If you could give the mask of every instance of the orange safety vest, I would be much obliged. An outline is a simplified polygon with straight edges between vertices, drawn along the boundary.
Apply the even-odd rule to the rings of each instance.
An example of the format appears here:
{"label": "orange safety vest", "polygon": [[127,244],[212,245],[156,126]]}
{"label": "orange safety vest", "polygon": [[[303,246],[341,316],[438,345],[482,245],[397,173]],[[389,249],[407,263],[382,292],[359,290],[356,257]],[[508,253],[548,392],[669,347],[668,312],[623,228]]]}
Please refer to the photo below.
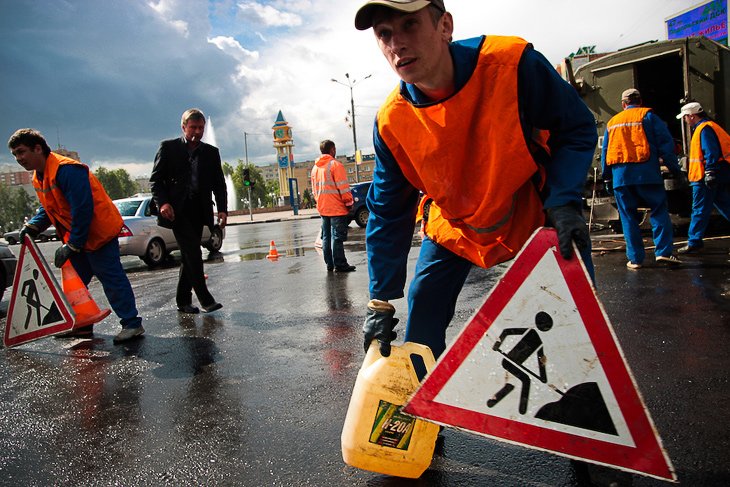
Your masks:
{"label": "orange safety vest", "polygon": [[313,195],[317,204],[317,209],[321,216],[343,216],[349,214],[349,208],[353,203],[353,198],[349,186],[346,173],[343,165],[329,154],[324,154],[316,160],[311,172],[311,179]]}
{"label": "orange safety vest", "polygon": [[39,200],[63,241],[67,242],[70,231],[73,225],[70,205],[57,184],[56,177],[59,166],[67,164],[77,164],[87,169],[93,200],[93,216],[84,250],[91,251],[96,250],[118,235],[123,225],[123,220],[118,210],[96,177],[88,170],[88,166],[67,157],[51,152],[47,158],[42,181],[38,177],[37,171],[33,177],[33,185]]}
{"label": "orange safety vest", "polygon": [[609,140],[606,157],[606,164],[610,165],[622,163],[642,163],[648,161],[650,157],[650,149],[648,141],[643,125],[644,118],[651,108],[636,107],[626,109],[611,118],[607,125]]}
{"label": "orange safety vest", "polygon": [[730,135],[715,122],[708,120],[699,125],[692,135],[690,146],[688,178],[689,182],[695,182],[704,179],[705,167],[705,159],[701,144],[701,132],[707,127],[712,127],[719,140],[722,154],[721,159],[730,164]]}
{"label": "orange safety vest", "polygon": [[484,39],[475,71],[464,87],[443,101],[427,105],[415,106],[403,97],[397,89],[392,92],[378,114],[379,133],[410,183],[425,194],[419,209],[420,215],[426,202],[431,201],[424,230],[432,240],[481,267],[489,267],[514,257],[535,229],[544,224],[543,206],[533,179],[538,169],[522,130],[519,116],[517,72],[519,61],[528,42],[516,37],[490,36]]}

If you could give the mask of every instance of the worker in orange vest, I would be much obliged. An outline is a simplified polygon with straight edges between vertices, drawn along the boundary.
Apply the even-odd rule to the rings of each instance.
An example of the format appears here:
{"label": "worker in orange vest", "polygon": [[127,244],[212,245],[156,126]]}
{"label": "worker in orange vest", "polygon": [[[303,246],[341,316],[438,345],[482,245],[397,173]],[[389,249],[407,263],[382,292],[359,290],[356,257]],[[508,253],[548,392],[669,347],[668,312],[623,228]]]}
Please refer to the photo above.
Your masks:
{"label": "worker in orange vest", "polygon": [[676,118],[686,121],[693,132],[690,144],[689,163],[689,179],[693,195],[693,204],[687,244],[677,251],[682,254],[697,253],[703,248],[703,239],[713,207],[726,219],[730,221],[730,135],[714,121],[710,120],[699,103],[693,102],[684,105]]}
{"label": "worker in orange vest", "polygon": [[423,220],[425,234],[409,291],[405,340],[428,345],[436,358],[444,351],[446,330],[454,314],[456,301],[472,265],[488,267],[513,258],[537,228],[549,221],[557,230],[561,255],[571,259],[575,242],[591,275],[590,239],[582,212],[582,194],[597,138],[594,118],[575,91],[529,43],[516,37],[484,36],[453,43],[454,20],[441,0],[370,0],[357,11],[354,24],[359,31],[372,28],[380,50],[402,81],[378,111],[374,133],[376,159],[372,185],[366,198],[370,214],[366,232],[370,293],[364,329],[364,347],[378,339],[381,355],[389,355],[397,320],[392,300],[404,296],[407,262],[417,216]]}
{"label": "worker in orange vest", "polygon": [[321,233],[323,255],[328,272],[350,272],[355,271],[356,267],[348,263],[344,251],[344,243],[347,239],[349,220],[349,211],[353,204],[353,198],[350,190],[346,172],[343,165],[335,159],[336,153],[336,144],[330,140],[325,140],[320,143],[320,151],[322,155],[316,160],[311,172],[311,181],[313,194],[322,220]]}

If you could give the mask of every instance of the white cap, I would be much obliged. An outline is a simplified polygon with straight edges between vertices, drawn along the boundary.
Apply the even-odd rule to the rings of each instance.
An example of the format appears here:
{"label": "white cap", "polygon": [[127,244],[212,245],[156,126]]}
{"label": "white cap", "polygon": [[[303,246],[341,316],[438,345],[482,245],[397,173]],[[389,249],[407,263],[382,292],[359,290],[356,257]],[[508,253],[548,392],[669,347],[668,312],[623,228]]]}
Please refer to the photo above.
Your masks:
{"label": "white cap", "polygon": [[686,115],[697,114],[703,112],[702,106],[697,102],[690,102],[681,107],[681,112],[675,118],[680,119]]}

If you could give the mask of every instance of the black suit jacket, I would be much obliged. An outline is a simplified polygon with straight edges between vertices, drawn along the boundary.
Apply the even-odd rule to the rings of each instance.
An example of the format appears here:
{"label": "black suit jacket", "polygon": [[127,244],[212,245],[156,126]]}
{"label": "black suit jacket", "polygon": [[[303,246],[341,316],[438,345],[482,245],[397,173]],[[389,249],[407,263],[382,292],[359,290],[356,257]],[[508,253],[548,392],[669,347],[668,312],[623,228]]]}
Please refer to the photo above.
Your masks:
{"label": "black suit jacket", "polygon": [[[190,197],[191,179],[191,166],[185,139],[181,137],[162,141],[155,157],[154,165],[150,179],[153,198],[158,208],[167,203],[172,205],[176,219],[186,217],[183,213],[185,201]],[[198,157],[198,191],[205,226],[213,227],[213,201],[211,195],[214,194],[217,211],[227,213],[227,191],[219,151],[215,146],[201,142],[197,149]],[[161,225],[171,227],[170,222],[160,221]]]}

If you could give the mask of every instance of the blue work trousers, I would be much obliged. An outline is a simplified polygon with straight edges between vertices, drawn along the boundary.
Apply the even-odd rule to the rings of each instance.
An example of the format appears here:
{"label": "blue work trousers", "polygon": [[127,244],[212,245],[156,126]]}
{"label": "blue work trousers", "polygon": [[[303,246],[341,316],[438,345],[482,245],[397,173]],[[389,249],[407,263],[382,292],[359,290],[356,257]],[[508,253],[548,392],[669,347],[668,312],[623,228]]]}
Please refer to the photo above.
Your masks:
{"label": "blue work trousers", "polygon": [[121,264],[118,240],[116,237],[95,251],[85,251],[71,256],[70,261],[84,284],[88,287],[92,277],[96,276],[102,285],[104,292],[111,307],[118,317],[123,328],[132,328],[141,326],[142,320],[138,315],[134,294],[128,278]]}
{"label": "blue work trousers", "polygon": [[668,210],[668,204],[665,190],[663,184],[647,184],[643,185],[630,185],[614,188],[615,198],[620,217],[626,245],[626,256],[632,263],[642,264],[645,258],[645,251],[641,234],[640,225],[642,218],[638,210],[640,205],[646,205],[651,210],[650,219],[656,256],[671,256],[673,248],[673,229]]}
{"label": "blue work trousers", "polygon": [[322,224],[321,229],[322,247],[324,260],[328,268],[340,268],[348,266],[344,250],[344,243],[347,239],[349,220],[349,216],[345,215],[341,216],[327,216],[321,215]]}
{"label": "blue work trousers", "polygon": [[688,232],[688,245],[691,247],[703,247],[702,241],[709,222],[713,207],[726,219],[730,221],[730,184],[720,184],[712,188],[708,188],[702,181],[691,184],[692,188],[693,198],[691,220]]}

